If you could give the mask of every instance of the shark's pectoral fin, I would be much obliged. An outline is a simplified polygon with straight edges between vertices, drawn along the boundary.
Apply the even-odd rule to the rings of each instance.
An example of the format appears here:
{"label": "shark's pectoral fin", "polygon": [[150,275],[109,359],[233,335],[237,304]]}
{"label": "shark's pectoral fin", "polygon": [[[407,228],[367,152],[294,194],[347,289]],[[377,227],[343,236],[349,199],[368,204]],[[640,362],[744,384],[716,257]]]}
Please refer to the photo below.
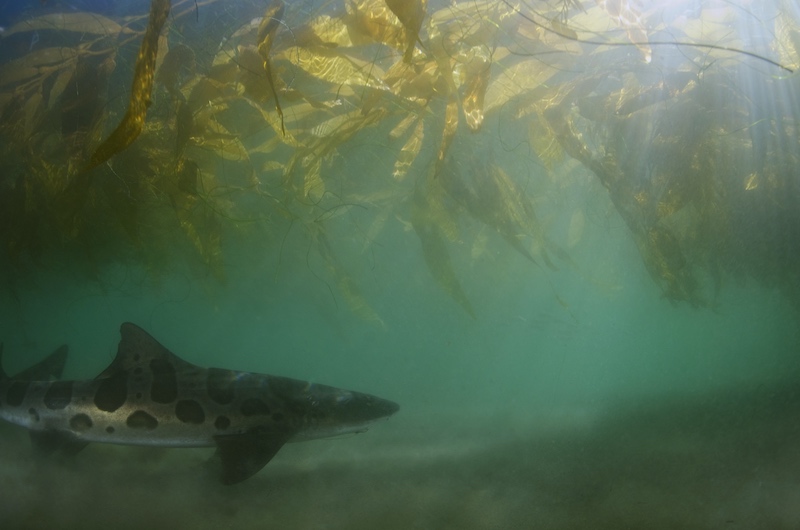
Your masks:
{"label": "shark's pectoral fin", "polygon": [[223,484],[230,485],[240,482],[252,476],[265,466],[275,455],[294,433],[280,430],[260,429],[262,430],[252,430],[246,433],[230,435],[219,435],[214,437],[217,447],[215,454],[209,462],[219,474],[219,479]]}
{"label": "shark's pectoral fin", "polygon": [[71,456],[81,451],[89,442],[78,439],[71,434],[60,431],[44,430],[46,431],[31,431],[29,432],[33,448],[36,453],[45,456],[49,455],[57,451],[61,451],[65,455]]}

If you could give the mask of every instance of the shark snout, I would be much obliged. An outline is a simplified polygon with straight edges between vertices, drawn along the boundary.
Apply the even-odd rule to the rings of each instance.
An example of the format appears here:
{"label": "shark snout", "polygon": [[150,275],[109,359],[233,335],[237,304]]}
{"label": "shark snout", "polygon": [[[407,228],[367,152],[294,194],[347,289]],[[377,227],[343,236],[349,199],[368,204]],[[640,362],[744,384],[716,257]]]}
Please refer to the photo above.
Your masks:
{"label": "shark snout", "polygon": [[392,415],[398,411],[400,407],[397,403],[368,394],[353,392],[347,405],[347,414],[353,420],[358,421],[369,422],[388,417]]}

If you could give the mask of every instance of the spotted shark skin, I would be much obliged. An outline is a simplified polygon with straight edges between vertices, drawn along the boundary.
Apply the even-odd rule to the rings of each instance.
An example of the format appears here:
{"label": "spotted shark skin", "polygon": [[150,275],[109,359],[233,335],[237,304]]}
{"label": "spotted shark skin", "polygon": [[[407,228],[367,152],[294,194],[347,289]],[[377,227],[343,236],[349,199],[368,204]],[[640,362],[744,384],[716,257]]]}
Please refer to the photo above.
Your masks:
{"label": "spotted shark skin", "polygon": [[209,465],[223,484],[234,484],[248,478],[265,466],[285,443],[365,431],[369,423],[390,416],[400,408],[397,404],[371,395],[283,377],[215,368],[203,368],[185,361],[168,350],[142,329],[130,322],[121,325],[121,339],[116,357],[96,379],[74,381],[52,380],[60,377],[68,353],[64,345],[38,364],[10,378],[0,367],[0,418],[29,429],[34,447],[44,454],[59,451],[75,454],[90,442],[167,447],[217,447]]}

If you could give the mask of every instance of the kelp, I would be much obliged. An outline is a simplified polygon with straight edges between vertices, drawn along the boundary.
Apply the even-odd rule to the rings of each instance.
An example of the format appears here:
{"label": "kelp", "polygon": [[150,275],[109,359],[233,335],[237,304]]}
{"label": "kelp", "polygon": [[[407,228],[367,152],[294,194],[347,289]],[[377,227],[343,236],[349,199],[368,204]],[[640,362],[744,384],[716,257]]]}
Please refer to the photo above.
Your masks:
{"label": "kelp", "polygon": [[267,83],[269,87],[273,98],[276,111],[280,119],[281,127],[281,132],[285,135],[285,127],[283,114],[278,97],[269,57],[275,37],[277,31],[281,23],[285,7],[282,0],[274,0],[266,9],[261,23],[259,27],[256,40],[257,44],[257,50],[263,61],[263,68],[266,75]]}
{"label": "kelp", "polygon": [[[138,260],[156,276],[178,257],[182,242],[218,282],[228,278],[225,236],[255,225],[267,233],[253,243],[283,241],[291,226],[303,227],[336,289],[354,315],[384,325],[338,254],[342,239],[332,236],[343,220],[358,217],[361,256],[371,258],[388,227],[398,224],[412,237],[432,280],[471,318],[478,315],[459,272],[487,258],[494,241],[541,272],[576,265],[562,248],[580,252],[590,219],[580,206],[563,207],[563,194],[594,179],[624,223],[650,276],[670,302],[712,307],[726,278],[747,276],[783,289],[800,307],[800,216],[797,200],[797,78],[780,76],[798,67],[800,27],[789,2],[779,3],[758,25],[770,20],[761,49],[734,22],[744,15],[724,1],[696,14],[649,11],[623,0],[524,2],[457,0],[435,8],[423,0],[340,0],[303,13],[294,3],[209,0],[201,2],[152,0],[149,13],[125,17],[77,12],[33,14],[4,30],[0,46],[9,43],[0,66],[0,228],[4,258],[21,268],[63,248],[79,249],[92,276],[107,262]],[[202,29],[196,26],[200,12],[214,24]]]}
{"label": "kelp", "polygon": [[84,171],[88,171],[107,161],[115,154],[129,146],[139,135],[143,128],[147,111],[151,103],[151,93],[154,81],[159,38],[162,28],[168,17],[170,6],[170,0],[152,0],[148,25],[141,43],[135,66],[132,86],[129,101],[128,109],[121,122],[111,134],[95,151],[90,158]]}
{"label": "kelp", "polygon": [[413,52],[421,30],[423,21],[426,15],[427,5],[427,0],[386,0],[386,4],[402,24],[405,30],[405,50],[403,55],[403,59],[406,63],[410,63],[413,57]]}

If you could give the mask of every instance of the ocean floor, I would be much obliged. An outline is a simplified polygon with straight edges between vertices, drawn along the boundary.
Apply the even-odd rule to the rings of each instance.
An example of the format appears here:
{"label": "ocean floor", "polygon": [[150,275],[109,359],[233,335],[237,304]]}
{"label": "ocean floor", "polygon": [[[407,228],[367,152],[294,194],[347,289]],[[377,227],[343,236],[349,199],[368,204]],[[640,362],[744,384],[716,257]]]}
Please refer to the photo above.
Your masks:
{"label": "ocean floor", "polygon": [[286,445],[266,468],[250,480],[227,488],[204,475],[203,463],[214,449],[156,449],[94,444],[73,458],[34,458],[24,429],[5,424],[0,427],[0,528],[173,528],[380,529],[758,529],[800,529],[800,388],[760,389],[753,391],[620,406],[555,407],[514,414],[465,409],[450,412],[407,409],[364,434]]}

